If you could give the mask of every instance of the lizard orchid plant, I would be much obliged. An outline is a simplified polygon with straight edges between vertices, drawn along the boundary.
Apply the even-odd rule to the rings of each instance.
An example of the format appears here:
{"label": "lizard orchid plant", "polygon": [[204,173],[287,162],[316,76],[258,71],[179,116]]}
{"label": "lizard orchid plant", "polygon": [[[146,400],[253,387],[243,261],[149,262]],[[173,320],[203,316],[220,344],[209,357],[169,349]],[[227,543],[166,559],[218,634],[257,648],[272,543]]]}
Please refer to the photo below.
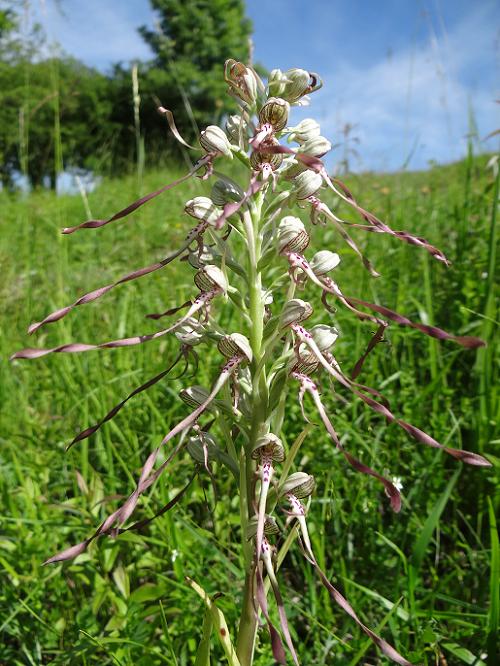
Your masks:
{"label": "lizard orchid plant", "polygon": [[[134,512],[142,494],[156,482],[176,456],[190,455],[199,471],[206,470],[211,476],[214,462],[227,468],[239,493],[243,571],[243,598],[239,624],[234,643],[219,607],[194,580],[187,581],[206,603],[208,616],[198,654],[200,664],[210,649],[210,633],[214,624],[230,665],[251,666],[261,615],[267,625],[275,661],[285,665],[288,654],[295,664],[300,663],[290,633],[278,578],[278,566],[297,536],[301,552],[333,599],[389,659],[403,666],[410,663],[384,640],[363,624],[346,598],[332,584],[315,557],[307,529],[307,499],[314,491],[316,480],[303,469],[290,473],[300,441],[288,451],[282,440],[287,392],[297,390],[303,417],[307,421],[304,398],[308,393],[329,437],[350,467],[381,482],[393,511],[401,511],[400,486],[358,459],[344,447],[321,398],[322,378],[341,385],[377,413],[399,426],[419,443],[442,450],[464,463],[487,467],[490,463],[478,454],[445,446],[423,431],[398,417],[378,390],[357,382],[366,357],[381,340],[390,322],[473,349],[484,344],[479,338],[452,335],[437,327],[411,321],[406,316],[348,294],[331,275],[338,270],[341,256],[325,248],[305,256],[311,238],[306,224],[293,214],[294,208],[309,210],[309,225],[329,222],[373,277],[380,275],[352,238],[351,231],[386,234],[423,249],[440,262],[449,263],[443,253],[421,237],[393,229],[362,207],[343,183],[329,176],[321,158],[332,148],[314,119],[305,119],[295,126],[289,124],[290,107],[308,104],[308,96],[323,85],[317,75],[301,69],[272,70],[266,87],[253,68],[231,59],[224,64],[229,93],[236,101],[240,112],[226,119],[225,129],[210,125],[200,134],[201,155],[185,176],[139,199],[108,219],[90,220],[63,230],[64,234],[103,227],[129,215],[155,197],[194,176],[214,180],[210,197],[198,196],[186,203],[184,211],[196,222],[179,248],[162,260],[129,273],[113,283],[93,290],[29,327],[30,334],[67,316],[74,308],[99,299],[115,287],[164,268],[176,258],[187,259],[194,270],[194,283],[199,292],[177,309],[146,315],[153,320],[165,318],[184,308],[185,313],[168,326],[142,334],[95,344],[71,343],[47,349],[31,348],[14,353],[13,359],[32,359],[55,353],[75,353],[145,344],[171,333],[179,343],[179,352],[169,367],[134,390],[98,422],[79,433],[69,445],[89,437],[115,416],[131,398],[162,380],[182,359],[196,361],[196,346],[215,341],[223,359],[210,387],[190,386],[180,392],[189,413],[167,433],[145,461],[132,493],[87,539],[49,558],[47,563],[70,560],[83,552],[95,538],[145,526],[148,519],[123,528]],[[339,334],[331,322],[331,297],[360,320],[376,324],[376,331],[349,377],[333,352]],[[359,215],[359,223],[342,220],[322,198],[322,192],[328,192]],[[321,297],[323,323],[307,324],[315,315],[311,304],[295,295],[307,287]],[[221,171],[221,163],[239,161],[249,176],[241,186]],[[242,330],[224,331],[217,322],[222,308],[234,308]],[[178,132],[170,110],[160,107],[178,141],[191,149]],[[277,606],[280,628],[273,625],[268,598],[270,589]],[[156,515],[172,508],[187,491],[188,485]]]}

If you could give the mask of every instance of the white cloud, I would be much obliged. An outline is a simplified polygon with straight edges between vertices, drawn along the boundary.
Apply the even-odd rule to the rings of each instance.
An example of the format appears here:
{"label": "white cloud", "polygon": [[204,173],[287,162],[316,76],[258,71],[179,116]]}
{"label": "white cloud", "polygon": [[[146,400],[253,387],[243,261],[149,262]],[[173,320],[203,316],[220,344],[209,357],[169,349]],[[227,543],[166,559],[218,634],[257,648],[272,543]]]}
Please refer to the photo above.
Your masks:
{"label": "white cloud", "polygon": [[87,64],[104,69],[114,62],[122,61],[126,62],[138,59],[151,59],[152,52],[137,31],[138,26],[142,24],[153,24],[153,14],[147,0],[128,0],[124,2],[111,2],[103,0],[66,0],[61,4],[50,1],[34,5],[35,16],[42,23],[50,39],[59,43],[64,51],[79,58]]}
{"label": "white cloud", "polygon": [[358,125],[353,133],[360,138],[359,151],[363,158],[363,168],[394,169],[401,166],[416,145],[410,164],[411,168],[424,168],[429,160],[448,161],[459,158],[465,153],[469,106],[473,110],[481,138],[497,127],[499,122],[493,78],[487,72],[494,72],[495,25],[486,4],[481,10],[476,11],[458,24],[450,34],[432,35],[427,45],[417,50],[401,51],[364,69],[340,61],[331,72],[323,72],[328,84],[314,99],[316,109],[322,117],[323,133],[330,138],[338,136],[340,121]]}

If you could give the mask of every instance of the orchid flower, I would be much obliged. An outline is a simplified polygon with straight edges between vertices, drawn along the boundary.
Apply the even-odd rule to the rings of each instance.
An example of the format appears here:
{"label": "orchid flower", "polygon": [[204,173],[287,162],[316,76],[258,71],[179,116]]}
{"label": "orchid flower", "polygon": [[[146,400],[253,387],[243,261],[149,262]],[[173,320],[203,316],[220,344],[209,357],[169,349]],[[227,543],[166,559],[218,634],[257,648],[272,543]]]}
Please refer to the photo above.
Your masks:
{"label": "orchid flower", "polygon": [[[438,327],[416,322],[386,307],[343,292],[342,247],[320,248],[309,255],[311,225],[329,222],[374,278],[380,276],[353,237],[359,230],[393,237],[426,251],[445,266],[449,263],[444,254],[424,239],[407,231],[396,231],[362,207],[343,183],[329,176],[322,158],[332,147],[313,117],[289,126],[292,107],[309,103],[309,95],[323,86],[319,75],[299,68],[272,70],[266,86],[252,66],[231,59],[225,63],[224,78],[238,107],[226,120],[225,129],[211,124],[200,132],[198,147],[182,139],[170,110],[159,107],[177,141],[200,154],[187,174],[130,204],[109,218],[90,220],[62,230],[65,235],[84,229],[98,229],[119,220],[192,177],[213,181],[209,196],[201,194],[185,202],[184,213],[197,222],[177,249],[150,265],[128,273],[106,286],[95,288],[29,326],[33,335],[46,325],[60,321],[77,307],[97,300],[116,287],[163,269],[177,259],[194,270],[194,283],[199,292],[184,303],[146,316],[153,321],[185,311],[173,324],[156,332],[94,344],[70,343],[48,348],[29,348],[14,353],[11,359],[35,359],[54,353],[73,353],[135,346],[170,335],[178,348],[170,365],[132,391],[101,418],[75,436],[68,447],[97,433],[135,396],[157,385],[184,359],[179,379],[189,371],[196,374],[201,358],[209,369],[217,347],[226,361],[212,374],[211,387],[185,386],[178,395],[189,411],[148,454],[132,492],[86,539],[50,557],[45,563],[65,562],[81,554],[98,538],[145,526],[174,507],[186,495],[194,478],[206,469],[217,497],[218,467],[225,469],[239,499],[243,598],[234,647],[222,612],[193,580],[189,586],[200,595],[225,632],[223,646],[231,666],[253,666],[261,613],[268,627],[274,661],[286,665],[285,644],[295,664],[301,659],[293,644],[277,569],[293,542],[294,531],[281,540],[293,521],[300,530],[302,552],[333,599],[387,657],[401,666],[411,666],[394,648],[363,624],[346,598],[334,587],[317,563],[309,534],[305,499],[311,496],[318,481],[301,469],[290,470],[308,429],[289,451],[286,445],[286,398],[298,381],[298,401],[303,418],[308,421],[303,397],[309,395],[333,446],[352,468],[381,482],[395,512],[401,511],[400,480],[396,475],[390,480],[358,459],[343,445],[321,396],[321,373],[328,376],[332,388],[338,385],[421,443],[440,450],[463,462],[483,468],[491,463],[479,454],[444,445],[400,417],[378,389],[358,382],[366,358],[377,346],[391,322],[470,349],[484,345],[482,339],[451,334]],[[372,322],[378,327],[349,376],[342,370],[342,358],[333,354],[340,332],[332,323],[331,296],[359,320]],[[160,478],[173,460],[183,455],[194,470],[187,485],[151,518],[127,525],[143,495]],[[362,220],[348,223],[331,210],[326,197],[354,210]],[[324,307],[319,320],[309,302],[296,296],[298,289],[319,293]],[[271,587],[280,621],[280,631],[273,624],[265,587]],[[247,174],[245,181],[235,179],[234,161],[241,162]],[[283,527],[276,514],[285,502],[287,519]],[[307,207],[308,222],[297,216]],[[231,178],[222,168],[227,164]]]}

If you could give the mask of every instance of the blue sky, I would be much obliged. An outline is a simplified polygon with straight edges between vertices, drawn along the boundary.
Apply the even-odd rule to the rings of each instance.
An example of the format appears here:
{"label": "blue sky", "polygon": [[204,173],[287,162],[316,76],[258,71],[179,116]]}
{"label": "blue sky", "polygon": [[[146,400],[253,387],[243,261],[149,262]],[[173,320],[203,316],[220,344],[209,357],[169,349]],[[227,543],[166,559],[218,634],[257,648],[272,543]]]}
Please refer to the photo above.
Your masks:
{"label": "blue sky", "polygon": [[[409,160],[409,168],[425,168],[430,160],[449,162],[465,154],[470,108],[473,112],[481,139],[500,125],[499,84],[500,56],[500,4],[494,0],[288,0],[247,0],[247,12],[254,25],[255,58],[269,68],[303,67],[319,73],[324,81],[323,89],[313,95],[311,108],[296,110],[295,118],[314,116],[321,122],[323,134],[334,143],[341,141],[340,129],[348,122],[354,125],[353,135],[359,139],[359,159],[352,162],[354,169],[396,169]],[[135,29],[142,24],[154,25],[154,15],[147,0],[67,0],[57,3],[52,0],[34,0],[32,7],[45,26],[50,38],[59,42],[65,51],[105,71],[114,62],[149,58],[151,53]],[[484,149],[494,150],[498,144],[491,140],[482,143]]]}

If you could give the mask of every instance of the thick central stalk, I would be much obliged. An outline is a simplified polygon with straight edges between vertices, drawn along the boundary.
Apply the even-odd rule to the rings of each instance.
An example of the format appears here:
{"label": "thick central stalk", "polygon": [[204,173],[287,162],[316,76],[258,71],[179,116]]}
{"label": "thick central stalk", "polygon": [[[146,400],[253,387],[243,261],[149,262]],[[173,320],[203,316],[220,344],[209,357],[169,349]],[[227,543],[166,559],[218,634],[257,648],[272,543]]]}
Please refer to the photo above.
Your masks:
{"label": "thick central stalk", "polygon": [[245,563],[245,582],[243,604],[241,611],[236,649],[241,666],[252,666],[257,628],[257,621],[255,593],[254,552],[253,542],[247,543],[244,527],[255,513],[254,498],[254,471],[255,465],[251,453],[258,438],[264,429],[267,416],[267,388],[265,374],[265,368],[261,366],[265,307],[262,289],[262,276],[258,266],[261,256],[261,247],[260,230],[262,199],[260,193],[254,201],[252,212],[248,211],[243,215],[248,249],[248,274],[249,278],[248,289],[250,324],[249,337],[253,354],[253,360],[250,368],[252,381],[252,403],[251,426],[247,445],[240,464],[244,465],[240,479],[240,499],[245,502],[245,506],[241,506],[243,551]]}

